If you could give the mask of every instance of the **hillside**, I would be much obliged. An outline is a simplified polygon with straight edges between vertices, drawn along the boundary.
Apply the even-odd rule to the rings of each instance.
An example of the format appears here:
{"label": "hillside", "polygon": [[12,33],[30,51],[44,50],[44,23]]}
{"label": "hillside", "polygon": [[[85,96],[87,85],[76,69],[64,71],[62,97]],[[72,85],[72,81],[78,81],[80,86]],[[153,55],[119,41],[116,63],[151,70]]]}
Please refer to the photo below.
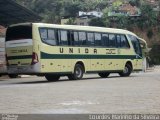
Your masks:
{"label": "hillside", "polygon": [[[81,11],[89,11],[96,10],[104,12],[102,18],[95,19],[91,20],[91,25],[97,26],[112,27],[127,29],[134,32],[135,33],[139,36],[147,41],[149,47],[154,48],[155,45],[160,45],[160,9],[159,11],[160,5],[160,1],[158,0],[44,0],[32,0],[16,0],[18,3],[32,10],[38,14],[43,18],[42,22],[52,23],[56,23],[60,24],[60,21],[63,16],[68,16],[73,18],[77,17],[78,12]],[[136,17],[119,15],[119,16],[113,18],[109,16],[108,17],[108,12],[112,11],[116,11],[120,9],[118,8],[124,5],[122,4],[129,4],[134,7],[133,8],[137,7],[139,11],[138,14],[140,16]],[[153,52],[156,56],[156,57],[159,61],[159,65],[160,63],[160,56],[158,52],[154,51]],[[71,21],[69,24],[73,24]]]}

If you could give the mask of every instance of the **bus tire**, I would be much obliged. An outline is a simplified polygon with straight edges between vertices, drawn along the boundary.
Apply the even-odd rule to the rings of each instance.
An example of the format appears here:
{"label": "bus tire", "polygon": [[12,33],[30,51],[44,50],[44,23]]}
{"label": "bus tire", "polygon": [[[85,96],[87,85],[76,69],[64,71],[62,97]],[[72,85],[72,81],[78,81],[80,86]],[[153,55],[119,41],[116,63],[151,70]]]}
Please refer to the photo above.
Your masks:
{"label": "bus tire", "polygon": [[78,80],[83,78],[84,70],[83,66],[80,64],[76,64],[74,69],[74,73],[69,75],[68,76],[69,80]]}
{"label": "bus tire", "polygon": [[122,77],[126,77],[130,76],[131,72],[132,72],[132,68],[130,64],[126,64],[124,70],[118,74]]}
{"label": "bus tire", "polygon": [[9,74],[7,75],[11,78],[17,78],[19,76],[16,74]]}
{"label": "bus tire", "polygon": [[111,74],[107,72],[103,72],[105,73],[98,73],[98,75],[102,78],[106,78]]}
{"label": "bus tire", "polygon": [[60,78],[60,76],[59,75],[47,74],[46,73],[45,78],[50,82],[54,82],[59,80]]}

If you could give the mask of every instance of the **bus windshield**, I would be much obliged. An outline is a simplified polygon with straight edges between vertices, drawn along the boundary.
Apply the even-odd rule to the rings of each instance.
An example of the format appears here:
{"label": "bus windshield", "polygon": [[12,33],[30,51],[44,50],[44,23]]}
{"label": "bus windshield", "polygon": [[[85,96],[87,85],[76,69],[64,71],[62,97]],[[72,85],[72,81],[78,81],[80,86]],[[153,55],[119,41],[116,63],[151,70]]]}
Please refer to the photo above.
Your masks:
{"label": "bus windshield", "polygon": [[128,35],[131,41],[136,54],[140,56],[142,56],[142,53],[139,40],[137,39],[139,38],[134,37],[136,36]]}

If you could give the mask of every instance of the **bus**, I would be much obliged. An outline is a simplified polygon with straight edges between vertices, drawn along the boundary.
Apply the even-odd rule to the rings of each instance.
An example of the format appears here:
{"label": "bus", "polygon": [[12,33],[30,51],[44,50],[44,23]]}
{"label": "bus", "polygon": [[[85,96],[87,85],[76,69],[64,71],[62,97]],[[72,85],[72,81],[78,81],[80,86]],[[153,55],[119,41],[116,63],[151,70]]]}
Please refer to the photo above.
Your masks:
{"label": "bus", "polygon": [[120,76],[125,77],[129,76],[134,71],[142,71],[142,51],[140,45],[140,40],[138,36],[131,32],[126,30],[120,29],[87,26],[69,25],[48,24],[44,23],[22,23],[9,26],[6,33],[6,52],[8,67],[8,72],[11,74],[19,74],[40,75],[44,75],[48,81],[57,81],[62,76],[67,76],[71,80],[75,80],[83,78],[84,73],[97,73],[101,78],[106,78],[112,73],[118,73]]}

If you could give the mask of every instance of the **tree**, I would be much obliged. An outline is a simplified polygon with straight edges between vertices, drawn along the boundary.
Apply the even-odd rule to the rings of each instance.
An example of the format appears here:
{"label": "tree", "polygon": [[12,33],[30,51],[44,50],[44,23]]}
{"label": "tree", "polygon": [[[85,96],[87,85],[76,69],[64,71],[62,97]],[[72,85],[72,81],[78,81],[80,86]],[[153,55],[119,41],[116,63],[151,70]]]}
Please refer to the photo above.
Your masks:
{"label": "tree", "polygon": [[130,0],[129,3],[133,6],[135,6],[140,7],[141,5],[141,1],[139,0]]}
{"label": "tree", "polygon": [[79,10],[80,12],[80,9],[79,2],[75,1],[77,2],[74,2],[70,0],[71,1],[64,1],[62,6],[63,6],[61,13],[61,16],[63,16],[76,17],[78,12]]}
{"label": "tree", "polygon": [[117,24],[118,29],[119,28],[126,29],[128,25],[128,21],[129,23],[128,19],[129,20],[127,16],[121,15],[122,16],[117,16],[116,20]]}
{"label": "tree", "polygon": [[69,25],[75,25],[75,19],[73,18],[69,18],[66,24]]}
{"label": "tree", "polygon": [[147,4],[143,4],[140,9],[141,11],[141,17],[140,21],[141,19],[141,24],[143,24],[143,27],[153,27],[157,25],[157,16],[155,12],[154,12],[152,7],[150,6],[152,5]]}
{"label": "tree", "polygon": [[104,20],[101,18],[92,18],[89,23],[90,26],[95,26],[104,27],[105,25]]}

